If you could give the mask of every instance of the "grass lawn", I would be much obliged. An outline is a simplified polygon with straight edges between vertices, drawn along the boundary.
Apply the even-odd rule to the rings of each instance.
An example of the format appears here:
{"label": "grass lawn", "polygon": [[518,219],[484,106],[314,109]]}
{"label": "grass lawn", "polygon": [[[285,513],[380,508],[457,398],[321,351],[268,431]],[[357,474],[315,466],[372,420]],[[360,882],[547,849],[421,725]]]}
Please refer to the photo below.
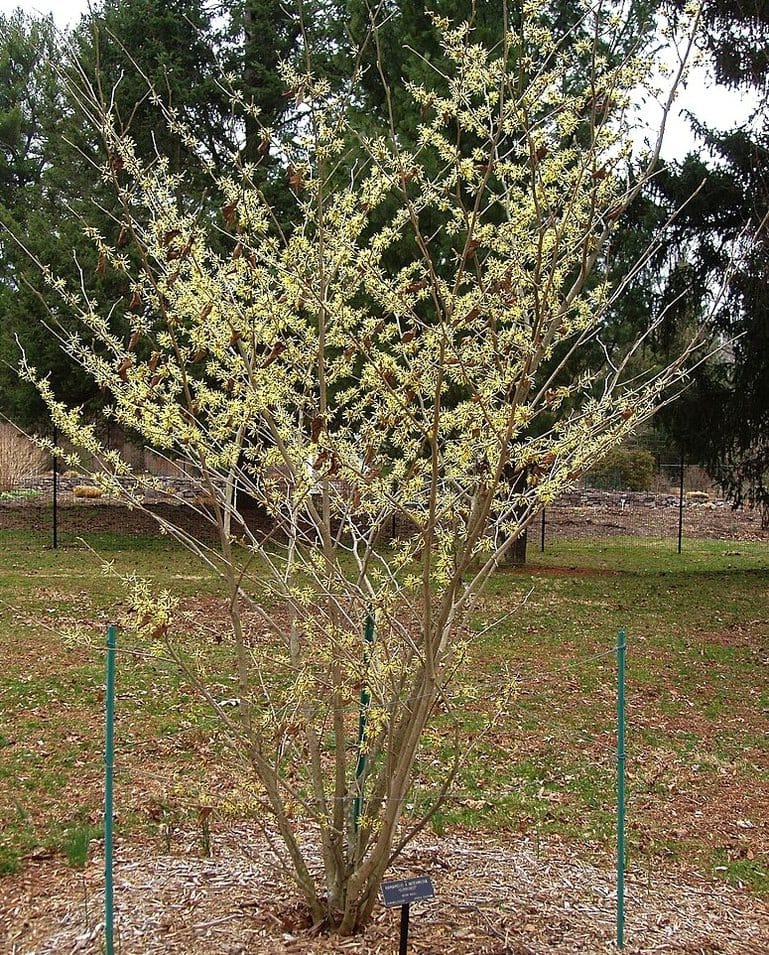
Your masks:
{"label": "grass lawn", "polygon": [[[531,549],[527,568],[497,573],[475,613],[468,669],[476,691],[460,719],[476,743],[456,787],[434,822],[438,829],[457,825],[518,831],[571,841],[577,852],[607,854],[613,845],[615,812],[615,643],[619,627],[628,636],[628,864],[651,871],[658,865],[681,865],[736,882],[769,898],[769,550],[765,543],[689,541],[680,557],[673,542],[615,538],[552,545],[544,556]],[[100,831],[102,758],[103,652],[63,641],[60,631],[73,625],[101,637],[125,596],[114,581],[100,575],[98,559],[83,546],[50,550],[45,535],[3,531],[0,573],[0,872],[15,872],[30,857],[60,852],[77,866]],[[159,660],[123,654],[119,662],[116,789],[120,838],[150,838],[172,848],[175,826],[197,833],[203,850],[209,837],[206,805],[214,805],[213,832],[239,807],[227,798],[236,770],[220,763],[221,740],[208,714],[176,673]],[[187,613],[208,614],[217,604],[218,583],[168,540],[103,535],[89,543],[120,570],[143,572],[184,596]],[[452,736],[438,724],[428,737],[420,767],[427,780],[433,774],[433,757],[450,749]],[[515,692],[502,706],[501,686],[513,683]],[[495,713],[492,729],[479,731]]]}

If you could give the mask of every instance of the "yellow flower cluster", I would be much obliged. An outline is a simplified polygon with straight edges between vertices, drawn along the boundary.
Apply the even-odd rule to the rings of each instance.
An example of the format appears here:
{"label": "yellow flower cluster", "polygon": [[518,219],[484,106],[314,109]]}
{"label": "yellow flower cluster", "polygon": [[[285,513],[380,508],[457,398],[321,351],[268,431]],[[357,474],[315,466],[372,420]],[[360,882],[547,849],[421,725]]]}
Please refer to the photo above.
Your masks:
{"label": "yellow flower cluster", "polygon": [[[107,114],[101,131],[111,153],[103,177],[116,182],[126,217],[116,238],[89,229],[102,271],[122,275],[129,293],[114,312],[124,317],[124,330],[48,270],[44,278],[81,321],[82,331],[62,343],[110,396],[109,415],[200,479],[199,515],[219,533],[219,551],[194,546],[230,583],[241,720],[271,740],[273,766],[304,749],[318,760],[328,734],[355,733],[361,696],[368,699],[365,753],[382,753],[399,707],[418,692],[442,693],[463,656],[450,650],[471,600],[518,533],[597,459],[652,413],[663,388],[681,373],[678,366],[634,378],[623,358],[604,366],[601,339],[616,294],[608,279],[610,239],[639,185],[626,179],[629,91],[646,65],[639,56],[611,65],[598,56],[599,34],[569,47],[585,76],[542,18],[536,0],[525,0],[521,27],[491,51],[476,43],[471,26],[435,19],[443,34],[445,72],[409,89],[421,116],[412,144],[399,135],[362,135],[344,99],[311,73],[286,66],[284,78],[300,119],[291,137],[263,127],[259,139],[285,176],[290,210],[277,215],[261,189],[261,170],[233,155],[229,169],[216,169],[181,117],[169,110],[168,123],[201,157],[218,208],[202,213],[180,198],[184,184],[162,159],[145,162]],[[82,413],[57,403],[47,379],[28,367],[63,434],[101,465],[101,481],[122,494],[131,478],[135,504],[152,484],[103,447]],[[171,597],[131,580],[131,598],[141,632],[159,648],[178,606]],[[262,538],[238,517],[239,494],[260,505],[274,530]],[[237,544],[239,533],[263,575],[255,582]],[[323,786],[291,794],[316,807],[327,796]],[[363,620],[376,616],[376,644],[363,647]],[[268,608],[278,601],[288,618],[276,624]],[[260,644],[261,626],[279,639]]]}

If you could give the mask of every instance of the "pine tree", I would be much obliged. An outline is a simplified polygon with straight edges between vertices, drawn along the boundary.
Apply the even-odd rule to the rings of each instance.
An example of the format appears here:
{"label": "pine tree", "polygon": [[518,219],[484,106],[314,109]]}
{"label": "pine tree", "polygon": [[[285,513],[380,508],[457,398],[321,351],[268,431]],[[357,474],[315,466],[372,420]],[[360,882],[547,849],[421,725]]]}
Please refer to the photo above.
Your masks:
{"label": "pine tree", "polygon": [[[62,217],[62,210],[81,189],[90,188],[93,178],[77,156],[69,164],[63,159],[69,148],[62,131],[67,122],[67,108],[53,64],[61,61],[61,46],[51,19],[34,19],[17,12],[12,17],[0,17],[0,221],[13,235],[22,236],[44,261],[49,261],[66,274],[73,275],[77,267],[94,270],[93,251],[88,248],[76,223]],[[35,391],[17,378],[15,367],[20,341],[38,369],[49,372],[66,400],[81,403],[94,395],[93,386],[63,354],[45,326],[46,311],[38,272],[8,232],[0,233],[0,356],[0,413],[21,424],[30,425],[48,417]],[[62,193],[60,173],[68,165],[68,186]]]}
{"label": "pine tree", "polygon": [[[692,313],[727,280],[717,317],[720,334],[734,342],[726,353],[702,368],[688,394],[665,417],[668,428],[691,457],[704,462],[734,505],[758,505],[767,519],[769,504],[769,381],[765,372],[769,364],[769,292],[767,215],[769,211],[769,118],[765,110],[769,69],[769,5],[763,0],[748,0],[736,5],[726,0],[709,0],[704,4],[705,41],[719,83],[756,97],[761,105],[747,124],[723,133],[710,130],[702,122],[694,126],[704,149],[714,157],[715,165],[694,154],[659,180],[659,195],[670,205],[681,202],[704,181],[704,187],[685,208],[676,227],[675,262],[667,292],[671,302],[685,273],[687,289],[684,305],[671,313],[680,322],[691,321]],[[731,262],[728,249],[737,247],[737,258]]]}

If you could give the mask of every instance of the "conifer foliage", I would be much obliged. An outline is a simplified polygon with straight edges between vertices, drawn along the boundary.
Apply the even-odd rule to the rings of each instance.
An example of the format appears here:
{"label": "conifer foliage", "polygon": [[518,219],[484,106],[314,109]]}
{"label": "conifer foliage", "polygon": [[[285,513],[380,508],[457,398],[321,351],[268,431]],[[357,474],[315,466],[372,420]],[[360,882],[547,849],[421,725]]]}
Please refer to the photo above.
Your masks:
{"label": "conifer foliage", "polygon": [[760,507],[765,523],[769,520],[769,381],[765,372],[769,361],[769,274],[767,270],[769,195],[769,115],[767,105],[769,66],[769,6],[762,0],[746,0],[736,3],[708,0],[703,5],[703,41],[719,83],[743,93],[757,104],[754,113],[745,124],[722,131],[709,129],[706,121],[695,124],[703,154],[689,156],[682,164],[659,179],[659,195],[671,205],[684,201],[697,182],[706,184],[695,202],[686,204],[675,231],[672,257],[678,264],[673,272],[672,295],[676,278],[684,275],[688,291],[677,318],[683,325],[708,306],[708,295],[728,277],[726,292],[716,313],[721,336],[733,343],[729,351],[703,366],[688,394],[667,415],[669,429],[692,458],[704,462],[733,505]]}

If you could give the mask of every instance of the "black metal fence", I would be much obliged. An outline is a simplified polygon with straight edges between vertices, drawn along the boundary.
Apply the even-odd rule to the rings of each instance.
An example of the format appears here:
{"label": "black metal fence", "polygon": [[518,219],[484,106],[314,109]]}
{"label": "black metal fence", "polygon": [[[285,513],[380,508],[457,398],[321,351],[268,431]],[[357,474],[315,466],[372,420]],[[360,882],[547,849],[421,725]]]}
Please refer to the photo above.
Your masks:
{"label": "black metal fence", "polygon": [[[590,474],[579,488],[564,495],[542,514],[540,521],[529,530],[529,545],[544,550],[555,541],[615,536],[640,537],[668,541],[680,551],[689,537],[728,540],[767,537],[758,511],[735,511],[722,500],[702,467],[658,460],[652,478],[647,477],[648,490],[632,491],[617,486],[622,477],[602,474],[602,488],[591,487]],[[37,531],[55,547],[98,533],[117,533],[151,537],[159,532],[152,511],[205,541],[213,535],[212,523],[206,518],[206,506],[195,478],[168,461],[145,451],[143,459],[134,463],[156,475],[157,487],[145,500],[150,512],[127,508],[123,502],[102,492],[93,482],[81,476],[61,472],[59,465],[39,474],[17,475],[11,486],[0,486],[0,530]],[[249,526],[265,521],[257,511],[248,515]],[[393,520],[392,536],[404,531]]]}
{"label": "black metal fence", "polygon": [[[668,541],[681,552],[687,539],[701,539],[730,540],[768,537],[758,512],[747,510],[733,510],[727,503],[715,496],[708,496],[703,492],[682,493],[677,495],[647,492],[580,491],[565,495],[542,513],[536,532],[538,547],[543,551],[555,541],[564,540],[621,536],[638,537]],[[535,534],[532,528],[530,542]]]}

